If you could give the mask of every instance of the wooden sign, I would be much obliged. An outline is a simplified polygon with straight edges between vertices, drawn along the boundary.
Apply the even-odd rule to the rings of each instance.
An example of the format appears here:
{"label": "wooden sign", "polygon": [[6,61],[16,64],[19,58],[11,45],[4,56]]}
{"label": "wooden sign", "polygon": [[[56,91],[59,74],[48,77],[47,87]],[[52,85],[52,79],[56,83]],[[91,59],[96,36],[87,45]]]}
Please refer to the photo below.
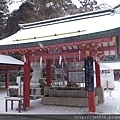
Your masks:
{"label": "wooden sign", "polygon": [[93,58],[91,57],[86,58],[84,59],[85,71],[85,90],[88,91],[94,91],[94,76],[93,63]]}
{"label": "wooden sign", "polygon": [[76,83],[84,83],[85,81],[85,75],[84,71],[69,71],[69,81],[72,81]]}

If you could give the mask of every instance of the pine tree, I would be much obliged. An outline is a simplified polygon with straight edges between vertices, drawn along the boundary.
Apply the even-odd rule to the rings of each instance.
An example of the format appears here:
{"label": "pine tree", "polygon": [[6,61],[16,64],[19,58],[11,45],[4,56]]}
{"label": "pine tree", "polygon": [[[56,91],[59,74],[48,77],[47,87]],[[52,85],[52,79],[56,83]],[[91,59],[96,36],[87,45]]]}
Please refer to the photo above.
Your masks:
{"label": "pine tree", "polygon": [[6,26],[4,30],[6,31],[6,36],[9,36],[13,34],[19,30],[20,29],[18,24],[28,23],[35,22],[39,21],[44,20],[60,17],[68,15],[75,14],[78,12],[77,9],[77,7],[73,4],[72,4],[71,0],[27,0],[27,1],[22,3],[22,4],[19,8],[18,10],[13,11],[7,21]]}
{"label": "pine tree", "polygon": [[4,28],[6,24],[7,16],[8,12],[7,1],[5,0],[0,0],[0,38],[3,38],[4,36]]}
{"label": "pine tree", "polygon": [[[35,22],[34,21],[33,17],[34,18],[35,9],[34,11],[34,5],[29,2],[26,2],[22,3],[22,4],[19,8],[18,10],[14,10],[8,18],[6,24],[5,29],[4,29],[6,32],[6,36],[9,36],[15,33],[20,29],[19,24],[27,23],[31,22]],[[32,18],[33,20],[31,20]]]}
{"label": "pine tree", "polygon": [[81,8],[83,12],[93,11],[94,7],[94,5],[97,5],[97,1],[95,0],[79,0],[81,5],[82,5]]}
{"label": "pine tree", "polygon": [[28,0],[34,3],[36,12],[38,16],[37,17],[38,20],[44,20],[54,18],[65,16],[78,13],[77,8],[74,4],[72,4],[71,0]]}

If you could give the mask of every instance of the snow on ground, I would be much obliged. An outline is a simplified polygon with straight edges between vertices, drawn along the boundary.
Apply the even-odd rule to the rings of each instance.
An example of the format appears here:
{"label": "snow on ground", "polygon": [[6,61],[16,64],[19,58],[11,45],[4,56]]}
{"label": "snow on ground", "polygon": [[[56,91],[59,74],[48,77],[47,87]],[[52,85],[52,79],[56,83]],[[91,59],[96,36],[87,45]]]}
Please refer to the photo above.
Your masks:
{"label": "snow on ground", "polygon": [[[71,107],[61,106],[45,105],[41,104],[41,99],[33,100],[31,100],[31,106],[28,111],[26,111],[22,110],[21,113],[17,113],[19,112],[16,110],[18,106],[18,103],[16,102],[14,102],[14,109],[12,110],[10,109],[11,105],[10,107],[10,101],[8,105],[9,106],[8,108],[8,112],[5,112],[5,98],[7,95],[7,93],[5,89],[0,89],[0,113],[3,114],[3,113],[6,114],[34,114],[32,115],[37,114],[65,114],[63,115],[70,114],[84,114],[88,113],[88,107]],[[115,89],[113,91],[107,90],[104,92],[105,98],[105,102],[102,104],[97,105],[96,109],[96,113],[100,113],[105,114],[103,113],[107,114],[105,113],[112,114],[119,114],[120,112],[120,82],[118,81],[116,81],[115,84]]]}

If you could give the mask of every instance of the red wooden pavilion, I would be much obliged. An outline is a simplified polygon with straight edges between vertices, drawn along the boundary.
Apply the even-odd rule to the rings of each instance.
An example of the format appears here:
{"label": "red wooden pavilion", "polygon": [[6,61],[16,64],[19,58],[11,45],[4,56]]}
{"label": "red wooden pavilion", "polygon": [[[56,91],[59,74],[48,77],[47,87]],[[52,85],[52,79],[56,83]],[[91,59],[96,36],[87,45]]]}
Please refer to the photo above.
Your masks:
{"label": "red wooden pavilion", "polygon": [[23,68],[24,64],[23,62],[12,57],[7,55],[0,55],[0,74],[5,74],[6,78],[5,76],[5,88],[8,89],[9,87],[9,74],[17,71],[16,70],[18,71],[19,70],[22,68]]}
{"label": "red wooden pavilion", "polygon": [[[59,57],[62,56],[62,62],[72,61],[76,60],[77,61],[82,61],[89,56],[93,58],[95,62],[96,78],[96,85],[97,87],[101,87],[99,61],[103,59],[104,56],[111,55],[116,55],[120,52],[119,48],[120,42],[119,44],[120,34],[120,22],[119,24],[120,15],[117,14],[111,15],[111,9],[100,11],[94,12],[90,12],[71,16],[67,17],[58,18],[49,20],[26,24],[19,25],[21,26],[21,30],[19,31],[15,34],[11,36],[0,41],[0,54],[18,53],[25,56],[24,67],[24,99],[25,107],[29,107],[30,105],[30,62],[33,61],[40,61],[40,57],[42,57],[43,61],[46,65],[46,74],[47,72],[46,78],[47,86],[51,86],[51,65],[53,61],[58,62],[59,61]],[[88,91],[89,112],[90,111],[95,113],[96,109],[94,97],[94,91]]]}

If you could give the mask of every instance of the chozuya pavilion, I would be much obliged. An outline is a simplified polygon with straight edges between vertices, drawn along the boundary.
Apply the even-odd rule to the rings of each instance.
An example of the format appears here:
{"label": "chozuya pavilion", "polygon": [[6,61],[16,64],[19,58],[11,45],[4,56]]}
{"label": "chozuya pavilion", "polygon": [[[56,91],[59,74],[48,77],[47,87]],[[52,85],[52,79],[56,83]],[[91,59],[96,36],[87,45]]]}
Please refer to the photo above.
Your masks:
{"label": "chozuya pavilion", "polygon": [[[118,55],[120,52],[120,20],[120,14],[117,14],[110,9],[106,10],[98,11],[79,14],[71,16],[47,20],[33,23],[25,24],[20,24],[21,29],[13,35],[0,41],[0,54],[18,53],[25,58],[24,65],[24,104],[26,108],[30,107],[30,62],[38,62],[46,66],[46,74],[45,76],[46,80],[46,84],[44,94],[45,94],[42,98],[42,104],[66,105],[81,106],[86,103],[90,112],[96,112],[96,104],[99,102],[104,102],[104,98],[103,91],[101,84],[100,75],[100,69],[99,62],[104,58],[102,57],[107,56]],[[59,65],[63,64],[72,63],[81,64],[81,62],[85,64],[83,65],[84,69],[84,74],[82,69],[72,69],[71,73],[71,70],[67,69],[67,83],[73,83],[77,84],[76,82],[80,83],[85,82],[85,88],[80,86],[69,88],[69,85],[59,88],[56,87],[52,88],[52,70],[51,68],[53,64],[59,64]],[[84,77],[85,81],[81,78]],[[95,72],[95,78],[93,77]],[[73,98],[73,94],[76,95]],[[94,67],[94,63],[95,65],[95,70]]]}

